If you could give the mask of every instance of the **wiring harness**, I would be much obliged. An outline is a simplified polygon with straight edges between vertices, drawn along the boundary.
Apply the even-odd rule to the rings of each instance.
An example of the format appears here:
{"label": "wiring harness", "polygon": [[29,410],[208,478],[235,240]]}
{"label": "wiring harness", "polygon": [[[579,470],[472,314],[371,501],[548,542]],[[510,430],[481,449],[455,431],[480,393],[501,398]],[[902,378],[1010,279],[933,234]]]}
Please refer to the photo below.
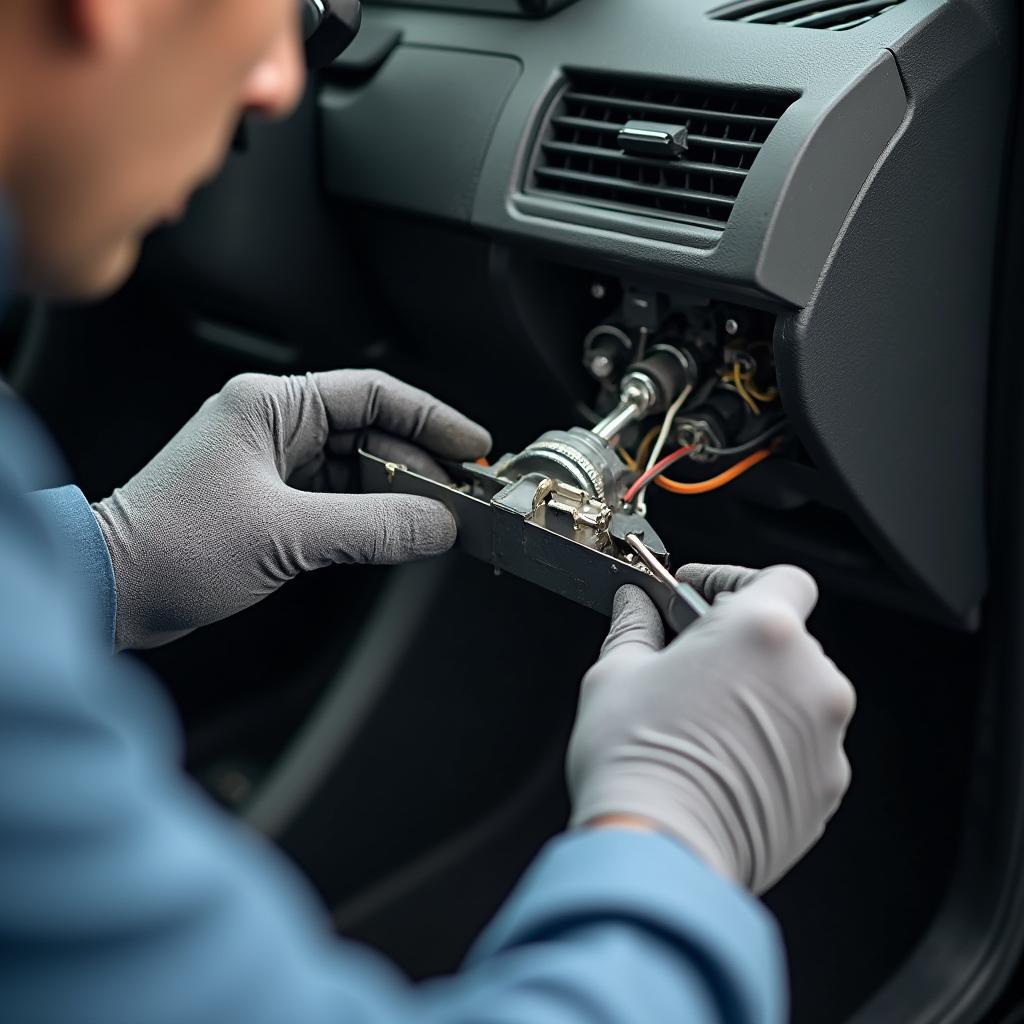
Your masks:
{"label": "wiring harness", "polygon": [[[700,495],[710,493],[724,487],[773,455],[783,438],[788,425],[777,408],[778,390],[775,384],[758,385],[758,363],[746,349],[734,353],[711,377],[708,384],[695,391],[690,385],[684,389],[668,409],[661,423],[648,431],[633,454],[623,448],[618,449],[620,456],[636,477],[623,496],[624,503],[633,504],[640,515],[646,515],[646,490],[652,484],[675,495]],[[735,394],[750,417],[767,418],[774,413],[774,422],[746,441],[732,446],[719,446],[709,441],[699,428],[691,426],[692,439],[664,456],[663,451],[691,397],[697,407],[709,398],[716,388]],[[737,459],[732,465],[707,479],[689,482],[680,481],[664,475],[669,468],[687,458],[709,461],[724,458]],[[766,343],[757,343],[769,349]]]}

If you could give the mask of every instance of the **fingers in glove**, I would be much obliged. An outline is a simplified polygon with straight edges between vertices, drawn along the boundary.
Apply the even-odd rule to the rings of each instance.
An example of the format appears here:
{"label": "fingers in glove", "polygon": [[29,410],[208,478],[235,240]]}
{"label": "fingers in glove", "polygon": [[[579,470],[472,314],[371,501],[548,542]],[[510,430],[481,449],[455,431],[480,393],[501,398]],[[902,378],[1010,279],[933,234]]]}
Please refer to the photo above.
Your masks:
{"label": "fingers in glove", "polygon": [[316,452],[305,462],[293,470],[287,478],[286,482],[289,486],[300,490],[319,491],[336,489],[328,484],[329,467],[328,462],[322,450]]}
{"label": "fingers in glove", "polygon": [[615,595],[611,625],[600,655],[601,660],[613,654],[638,654],[660,651],[664,645],[664,627],[657,609],[646,593],[636,586],[628,585],[620,588]]}
{"label": "fingers in glove", "polygon": [[[355,434],[334,435],[327,442],[327,458],[314,486],[302,489],[342,492],[358,489],[359,481],[358,468],[353,466],[351,455],[356,448],[361,448],[384,460],[406,466],[414,472],[440,483],[447,484],[452,483],[450,477],[437,461],[419,447],[381,432],[372,430]],[[290,480],[289,485],[302,487],[299,483]]]}
{"label": "fingers in glove", "polygon": [[429,394],[376,370],[341,370],[315,374],[314,378],[324,404],[332,433],[349,433],[354,443],[355,435],[367,428],[373,428],[395,437],[407,439],[438,457],[464,461],[483,457],[491,448],[491,437],[485,429]]}
{"label": "fingers in glove", "polygon": [[708,601],[712,601],[720,594],[734,592],[752,580],[757,574],[758,570],[738,566],[691,563],[680,568],[675,575],[677,579],[692,586]]}
{"label": "fingers in glove", "polygon": [[301,571],[337,563],[396,564],[441,554],[450,549],[456,540],[457,528],[451,513],[440,502],[411,495],[347,494],[293,492],[288,504],[287,522],[281,526],[282,544],[295,559],[294,568]]}
{"label": "fingers in glove", "polygon": [[805,623],[816,605],[818,597],[818,589],[815,580],[805,571],[793,565],[777,565],[756,573],[729,602],[729,614],[736,614],[745,609],[762,612],[770,616],[773,612],[780,611],[793,614],[801,624]]}
{"label": "fingers in glove", "polygon": [[316,477],[323,462],[322,450],[328,435],[328,423],[320,396],[314,384],[313,375],[274,376],[257,373],[243,373],[230,379],[218,394],[204,404],[195,418],[206,417],[205,432],[212,437],[218,434],[228,443],[271,456],[283,481],[298,478],[303,486]]}

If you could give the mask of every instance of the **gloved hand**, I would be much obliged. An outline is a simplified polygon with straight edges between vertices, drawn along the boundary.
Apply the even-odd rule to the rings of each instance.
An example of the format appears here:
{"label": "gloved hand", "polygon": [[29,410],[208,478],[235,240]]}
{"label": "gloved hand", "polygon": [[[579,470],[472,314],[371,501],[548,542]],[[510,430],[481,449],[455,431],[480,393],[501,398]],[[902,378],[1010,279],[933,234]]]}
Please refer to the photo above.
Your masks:
{"label": "gloved hand", "polygon": [[639,588],[625,587],[617,593],[611,629],[599,660],[585,678],[566,768],[573,802],[572,823],[580,826],[611,815],[638,818],[678,838],[718,872],[760,894],[778,880],[817,840],[848,786],[851,771],[843,750],[844,735],[856,703],[853,688],[804,627],[818,596],[812,577],[789,565],[758,572],[732,567],[688,566],[678,574],[714,602],[709,612],[663,649],[663,627],[653,604]]}
{"label": "gloved hand", "polygon": [[255,604],[301,572],[337,563],[397,563],[444,552],[454,543],[457,529],[449,512],[440,503],[414,496],[342,493],[353,483],[354,456],[359,446],[440,480],[445,476],[430,455],[455,460],[475,459],[490,450],[487,431],[427,394],[376,371],[351,370],[283,377],[247,373],[230,380],[220,393],[210,398],[157,456],[123,487],[93,507],[110,551],[117,594],[116,646],[120,649],[157,646]]}

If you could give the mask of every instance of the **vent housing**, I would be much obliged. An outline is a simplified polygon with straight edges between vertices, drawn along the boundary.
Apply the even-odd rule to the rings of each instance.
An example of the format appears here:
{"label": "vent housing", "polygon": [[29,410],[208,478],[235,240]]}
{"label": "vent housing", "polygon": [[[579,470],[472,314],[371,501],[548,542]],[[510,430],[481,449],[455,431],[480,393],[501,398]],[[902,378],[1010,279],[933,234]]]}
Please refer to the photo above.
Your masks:
{"label": "vent housing", "polygon": [[[574,72],[551,105],[539,134],[528,175],[526,192],[593,206],[721,229],[728,219],[744,181],[765,140],[794,97],[740,90],[728,91],[669,82]],[[633,119],[687,128],[687,149],[681,159],[671,160],[625,154],[616,142],[619,131]]]}
{"label": "vent housing", "polygon": [[753,24],[767,24],[838,31],[845,31],[863,24],[901,2],[901,0],[861,0],[854,2],[847,0],[738,0],[711,12],[711,18]]}

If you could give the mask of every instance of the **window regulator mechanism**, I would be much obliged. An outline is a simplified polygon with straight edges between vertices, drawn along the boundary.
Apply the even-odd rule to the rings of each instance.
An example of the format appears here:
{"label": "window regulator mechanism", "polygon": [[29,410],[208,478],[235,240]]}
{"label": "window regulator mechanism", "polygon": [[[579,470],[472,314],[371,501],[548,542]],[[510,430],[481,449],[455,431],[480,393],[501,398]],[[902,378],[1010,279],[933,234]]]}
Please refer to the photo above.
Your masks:
{"label": "window regulator mechanism", "polygon": [[468,463],[444,466],[453,482],[445,485],[364,451],[359,453],[363,491],[378,493],[395,492],[437,499],[450,510],[458,526],[457,548],[495,567],[604,614],[611,614],[615,592],[626,583],[638,586],[653,600],[670,630],[678,633],[709,608],[693,587],[677,581],[669,570],[669,556],[664,544],[648,522],[621,499],[629,486],[630,471],[614,451],[619,436],[628,425],[654,413],[664,412],[683,389],[696,383],[697,370],[692,356],[668,344],[650,349],[643,361],[631,367],[622,381],[619,405],[595,427],[547,432],[521,452],[504,456],[491,467]]}

